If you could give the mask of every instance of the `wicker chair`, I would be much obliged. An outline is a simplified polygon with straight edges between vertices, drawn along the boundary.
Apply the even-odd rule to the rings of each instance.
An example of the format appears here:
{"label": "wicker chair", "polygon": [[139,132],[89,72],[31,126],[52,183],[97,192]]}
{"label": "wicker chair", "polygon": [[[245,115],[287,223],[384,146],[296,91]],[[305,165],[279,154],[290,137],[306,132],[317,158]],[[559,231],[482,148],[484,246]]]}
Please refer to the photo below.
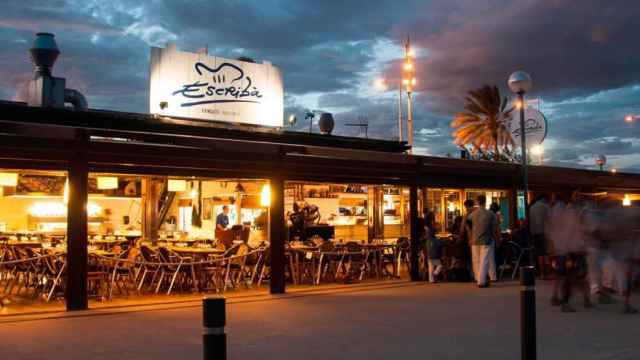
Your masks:
{"label": "wicker chair", "polygon": [[343,261],[345,256],[343,252],[338,252],[332,242],[326,241],[320,245],[318,256],[318,264],[315,282],[317,286],[323,278],[329,278],[334,281],[337,279],[338,275],[342,268]]}
{"label": "wicker chair", "polygon": [[160,266],[155,264],[161,262],[160,258],[157,252],[145,245],[140,246],[140,254],[142,258],[143,262],[140,267],[139,272],[143,274],[140,278],[137,289],[139,291],[141,290],[144,284],[147,274],[152,274],[152,279],[151,277],[149,288],[152,286],[159,272]]}
{"label": "wicker chair", "polygon": [[196,281],[194,265],[191,258],[187,257],[182,257],[175,253],[164,247],[159,247],[159,255],[161,262],[165,263],[159,267],[160,275],[155,292],[158,293],[161,286],[165,278],[165,274],[168,275],[167,280],[171,278],[166,295],[170,295],[177,279],[180,276],[182,286],[191,282],[191,285],[195,288]]}

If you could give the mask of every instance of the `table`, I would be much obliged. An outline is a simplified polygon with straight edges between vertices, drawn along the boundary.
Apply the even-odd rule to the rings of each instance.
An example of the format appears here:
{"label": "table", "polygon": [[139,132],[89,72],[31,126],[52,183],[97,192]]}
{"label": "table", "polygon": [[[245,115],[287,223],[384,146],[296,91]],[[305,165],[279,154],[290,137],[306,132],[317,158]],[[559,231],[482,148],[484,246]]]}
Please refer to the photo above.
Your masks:
{"label": "table", "polygon": [[196,259],[196,258],[205,259],[211,256],[221,256],[225,254],[225,250],[220,249],[216,248],[198,247],[189,247],[171,246],[166,247],[177,254],[182,255],[189,255]]}
{"label": "table", "polygon": [[100,239],[98,240],[88,240],[89,244],[97,246],[102,247],[106,250],[118,244],[128,243],[128,240],[124,239]]}
{"label": "table", "polygon": [[42,247],[42,242],[38,241],[23,241],[9,240],[6,245],[17,247],[29,247],[38,248]]}

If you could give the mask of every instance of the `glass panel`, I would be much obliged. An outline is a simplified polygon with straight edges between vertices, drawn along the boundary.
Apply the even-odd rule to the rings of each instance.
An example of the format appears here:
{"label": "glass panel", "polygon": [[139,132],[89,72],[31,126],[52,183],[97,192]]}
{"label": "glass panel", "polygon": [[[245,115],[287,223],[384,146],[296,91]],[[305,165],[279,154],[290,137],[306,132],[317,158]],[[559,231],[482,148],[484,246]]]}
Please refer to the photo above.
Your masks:
{"label": "glass panel", "polygon": [[409,188],[396,186],[385,186],[383,200],[384,208],[384,238],[391,238],[410,237],[410,222],[409,199]]}
{"label": "glass panel", "polygon": [[[95,217],[90,219],[89,236],[89,294],[92,308],[117,303],[145,303],[151,301],[166,301],[167,297],[190,296],[197,298],[199,294],[249,290],[266,292],[270,265],[265,262],[268,245],[268,213],[270,190],[268,181],[251,179],[229,179],[92,173],[89,177],[89,203],[96,212]],[[117,186],[97,186],[98,178],[117,178]]]}
{"label": "glass panel", "polygon": [[466,199],[471,199],[475,201],[479,195],[484,195],[487,200],[487,209],[493,209],[498,215],[501,228],[505,232],[509,227],[509,200],[507,191],[497,190],[490,190],[466,189]]}
{"label": "glass panel", "polygon": [[[47,171],[16,169],[0,169],[0,303],[0,314],[7,315],[44,309],[59,310],[64,309],[64,285],[65,279],[63,266],[65,259],[67,216],[65,203],[67,198],[66,173],[62,171]],[[89,211],[96,211],[92,205]]]}
{"label": "glass panel", "polygon": [[356,184],[334,184],[287,182],[285,186],[285,214],[289,227],[289,241],[306,241],[315,236],[328,240],[335,240],[339,242],[348,242],[352,241],[363,243],[368,240],[368,216],[367,203],[368,199],[367,186]]}

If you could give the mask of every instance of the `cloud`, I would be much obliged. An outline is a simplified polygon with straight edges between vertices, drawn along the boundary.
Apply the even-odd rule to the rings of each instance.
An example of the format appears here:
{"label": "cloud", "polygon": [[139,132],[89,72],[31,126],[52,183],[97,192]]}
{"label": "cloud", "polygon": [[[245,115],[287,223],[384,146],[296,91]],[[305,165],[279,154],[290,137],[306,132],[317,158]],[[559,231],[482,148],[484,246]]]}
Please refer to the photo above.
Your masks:
{"label": "cloud", "polygon": [[[640,4],[619,0],[584,0],[579,3],[567,0],[449,0],[407,1],[400,6],[392,1],[239,0],[235,1],[137,1],[6,0],[0,18],[0,97],[12,98],[19,87],[33,75],[27,52],[36,31],[54,31],[62,53],[53,74],[67,78],[68,85],[86,93],[91,107],[125,111],[147,112],[149,46],[175,41],[180,49],[191,51],[207,45],[211,54],[228,57],[246,56],[270,61],[283,70],[286,95],[285,115],[296,114],[299,122],[293,129],[309,131],[303,113],[311,108],[333,112],[336,120],[335,134],[364,136],[364,129],[345,125],[366,120],[370,138],[398,139],[397,90],[380,93],[369,89],[375,77],[384,76],[392,86],[400,80],[401,42],[409,33],[419,55],[416,61],[418,86],[414,96],[415,152],[441,156],[456,153],[449,126],[454,113],[460,111],[465,93],[486,83],[499,85],[505,96],[511,96],[505,82],[512,70],[525,69],[533,76],[535,89],[529,96],[542,98],[542,109],[549,121],[546,157],[549,163],[570,166],[591,166],[593,153],[606,153],[616,166],[640,169],[637,141],[629,135],[634,126],[621,121],[624,114],[640,112],[636,99],[640,98],[640,44],[636,40],[636,29],[640,27]],[[406,117],[406,103],[401,110]]]}
{"label": "cloud", "polygon": [[506,81],[511,71],[524,68],[533,76],[535,87],[534,95],[556,100],[570,96],[582,96],[607,89],[613,89],[640,82],[640,67],[636,66],[640,58],[640,46],[634,33],[640,23],[640,5],[626,1],[615,0],[611,1],[585,0],[578,6],[571,0],[473,1],[448,2],[443,0],[434,2],[431,6],[442,10],[438,15],[440,25],[438,29],[412,24],[403,27],[413,38],[417,46],[428,50],[426,55],[417,62],[418,87],[437,100],[437,110],[448,112],[459,106],[462,97],[469,90],[485,84],[496,84],[506,90]]}

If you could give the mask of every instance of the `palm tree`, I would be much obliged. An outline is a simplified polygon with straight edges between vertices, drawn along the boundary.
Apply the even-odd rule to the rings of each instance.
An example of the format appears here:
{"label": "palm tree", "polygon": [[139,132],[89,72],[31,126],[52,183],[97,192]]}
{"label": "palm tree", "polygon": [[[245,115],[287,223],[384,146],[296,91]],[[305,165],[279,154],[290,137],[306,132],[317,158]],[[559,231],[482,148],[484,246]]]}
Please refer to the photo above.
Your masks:
{"label": "palm tree", "polygon": [[506,122],[510,119],[513,107],[506,111],[508,101],[505,96],[502,100],[497,86],[486,85],[480,88],[469,91],[465,99],[465,111],[456,114],[450,126],[456,130],[452,133],[454,139],[454,143],[463,147],[471,146],[474,153],[479,152],[485,154],[493,152],[493,158],[497,160],[501,159],[500,148],[509,153],[509,147],[514,147],[514,142],[506,126]]}

